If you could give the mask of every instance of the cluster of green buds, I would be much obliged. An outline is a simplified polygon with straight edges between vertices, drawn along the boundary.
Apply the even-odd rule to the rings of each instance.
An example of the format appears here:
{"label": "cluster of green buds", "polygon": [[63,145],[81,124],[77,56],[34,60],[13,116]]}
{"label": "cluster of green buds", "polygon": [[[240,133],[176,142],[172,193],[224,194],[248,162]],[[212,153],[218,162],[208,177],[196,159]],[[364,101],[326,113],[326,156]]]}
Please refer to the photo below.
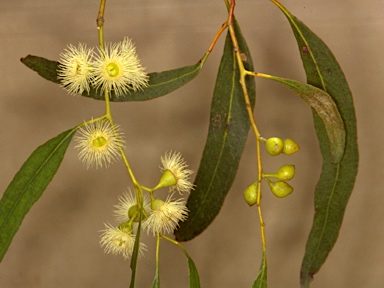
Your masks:
{"label": "cluster of green buds", "polygon": [[[274,195],[279,198],[283,198],[287,196],[293,192],[293,187],[285,181],[287,181],[292,180],[295,174],[295,166],[293,165],[284,165],[275,173],[270,174],[264,173],[263,172],[263,177],[267,182],[268,183],[271,190]],[[278,180],[274,182],[270,180],[270,178],[274,178]]]}
{"label": "cluster of green buds", "polygon": [[266,150],[269,155],[274,156],[280,155],[282,153],[286,155],[290,155],[295,153],[299,151],[300,149],[299,145],[293,140],[289,138],[283,140],[280,138],[276,137],[272,137],[266,140],[265,139],[266,146]]}
{"label": "cluster of green buds", "polygon": [[[295,165],[284,165],[275,173],[263,173],[263,177],[267,182],[272,192],[275,196],[279,198],[283,198],[289,195],[293,192],[293,187],[286,181],[292,180],[295,174]],[[265,141],[267,153],[272,156],[276,156],[282,153],[286,155],[291,155],[299,151],[300,149],[299,145],[293,140],[289,138],[283,140],[277,137],[271,137]],[[271,181],[271,178],[277,179],[277,181]]]}
{"label": "cluster of green buds", "polygon": [[[262,178],[266,180],[272,192],[275,196],[279,198],[283,198],[289,195],[293,192],[293,187],[286,182],[292,180],[295,175],[295,165],[284,165],[275,173],[262,173]],[[289,138],[283,140],[277,137],[272,137],[268,139],[260,138],[266,145],[266,150],[269,155],[274,156],[281,155],[279,154],[291,155],[299,151],[300,149],[299,145],[293,140]],[[245,190],[243,195],[245,200],[249,206],[254,206],[257,202],[260,185],[259,181],[256,181]],[[272,181],[270,178],[277,179],[277,181]]]}

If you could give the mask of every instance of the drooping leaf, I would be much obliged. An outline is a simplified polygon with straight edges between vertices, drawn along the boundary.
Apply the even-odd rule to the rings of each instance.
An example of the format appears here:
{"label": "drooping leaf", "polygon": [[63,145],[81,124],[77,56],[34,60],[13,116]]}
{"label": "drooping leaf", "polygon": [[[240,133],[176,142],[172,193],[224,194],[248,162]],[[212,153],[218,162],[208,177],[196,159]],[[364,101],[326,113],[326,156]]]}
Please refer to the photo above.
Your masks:
{"label": "drooping leaf", "polygon": [[[114,93],[112,92],[109,99],[114,102],[139,101],[149,100],[166,95],[183,86],[196,77],[200,72],[209,54],[206,54],[199,62],[193,65],[156,73],[149,73],[149,86],[140,91],[133,91],[129,94],[116,97]],[[24,58],[21,58],[21,62],[44,78],[58,84],[61,82],[57,77],[58,62],[49,60],[36,56],[29,55]],[[89,93],[85,91],[82,96],[93,98],[97,100],[104,100],[104,96],[103,92],[92,87]]]}
{"label": "drooping leaf", "polygon": [[156,245],[156,264],[155,277],[152,284],[152,288],[160,288],[160,282],[159,265],[160,267],[159,257],[160,241],[161,239],[159,234],[157,234]]}
{"label": "drooping leaf", "polygon": [[68,146],[76,129],[71,129],[62,133],[56,137],[50,140],[35,150],[23,165],[7,188],[0,202],[0,262],[7,250],[14,236],[22,222],[25,216],[33,205],[40,197],[50,182],[57,171],[61,163]]}
{"label": "drooping leaf", "polygon": [[261,263],[258,276],[253,284],[252,288],[267,288],[267,262],[265,253],[263,253],[263,257]]}
{"label": "drooping leaf", "polygon": [[332,163],[332,157],[330,153],[330,146],[323,123],[317,114],[313,113],[315,128],[319,139],[323,162],[322,172],[315,193],[315,214],[312,228],[307,241],[306,249],[301,269],[301,287],[309,287],[314,274],[318,272],[327,258],[337,239],[346,207],[354,185],[358,166],[358,152],[356,122],[355,112],[352,95],[344,75],[337,61],[327,45],[304,24],[294,16],[276,0],[272,0],[282,11],[289,21],[298,44],[300,53],[307,77],[307,82],[327,92],[332,97],[336,104],[343,120],[346,133],[346,143],[344,155],[339,163]]}
{"label": "drooping leaf", "polygon": [[190,288],[200,288],[200,281],[198,272],[196,267],[192,259],[187,253],[186,256],[188,261],[189,277]]}
{"label": "drooping leaf", "polygon": [[[134,288],[136,283],[137,263],[138,263],[139,253],[141,234],[143,212],[144,211],[140,210],[139,219],[140,219],[138,225],[135,241],[130,266],[132,273],[131,272],[131,277],[130,288]],[[143,203],[140,204],[143,205]]]}
{"label": "drooping leaf", "polygon": [[[179,229],[175,231],[176,240],[183,241],[190,240],[205,230],[218,214],[235,177],[247,137],[250,126],[242,90],[239,83],[239,71],[235,57],[234,49],[229,35],[226,40],[217,78],[211,107],[210,122],[208,136],[195,182],[196,188],[189,197],[187,205],[190,212],[187,220],[180,223]],[[236,21],[234,25],[240,51],[246,60],[245,65],[248,70],[253,71],[252,58]],[[248,78],[247,82],[248,92],[253,107],[255,100],[255,84],[253,78]]]}
{"label": "drooping leaf", "polygon": [[334,101],[328,93],[312,85],[293,80],[278,77],[269,75],[264,75],[263,77],[271,79],[284,85],[296,93],[312,107],[323,122],[330,146],[331,159],[333,163],[339,163],[343,157],[345,145],[345,135],[346,135],[342,118]]}
{"label": "drooping leaf", "polygon": [[152,284],[152,288],[160,288],[160,278],[158,266],[156,266],[155,276],[154,280]]}

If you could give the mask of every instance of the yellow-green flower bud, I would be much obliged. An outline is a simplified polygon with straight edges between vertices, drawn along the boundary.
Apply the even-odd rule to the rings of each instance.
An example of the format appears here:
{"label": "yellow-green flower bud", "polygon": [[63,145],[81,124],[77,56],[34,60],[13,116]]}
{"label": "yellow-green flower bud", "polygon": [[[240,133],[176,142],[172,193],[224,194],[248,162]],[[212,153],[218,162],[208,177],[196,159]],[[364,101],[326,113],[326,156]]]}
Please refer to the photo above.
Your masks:
{"label": "yellow-green flower bud", "polygon": [[165,170],[162,175],[157,186],[152,190],[155,190],[166,187],[171,187],[176,185],[178,181],[177,177],[169,170]]}
{"label": "yellow-green flower bud", "polygon": [[276,178],[282,181],[287,181],[292,180],[295,174],[295,166],[293,165],[284,165],[277,171],[276,176],[277,176]]}
{"label": "yellow-green flower bud", "polygon": [[257,201],[258,191],[258,182],[255,182],[245,190],[243,195],[245,200],[249,206],[251,206],[255,205]]}
{"label": "yellow-green flower bud", "polygon": [[287,181],[292,180],[295,174],[295,166],[293,165],[284,165],[275,173],[270,173],[272,174],[267,173],[263,173],[262,177],[266,179],[269,178],[275,178],[282,181]]}
{"label": "yellow-green flower bud", "polygon": [[283,198],[287,196],[293,192],[293,187],[291,186],[287,183],[283,181],[279,181],[277,182],[268,182],[269,185],[272,192],[275,196],[279,198]]}
{"label": "yellow-green flower bud", "polygon": [[272,138],[267,139],[266,144],[266,150],[268,154],[272,156],[276,156],[282,153],[284,146],[283,140],[279,138],[275,137],[270,137]]}
{"label": "yellow-green flower bud", "polygon": [[295,153],[299,151],[300,150],[300,146],[293,140],[289,138],[288,138],[284,140],[283,150],[282,152],[287,155],[290,155]]}

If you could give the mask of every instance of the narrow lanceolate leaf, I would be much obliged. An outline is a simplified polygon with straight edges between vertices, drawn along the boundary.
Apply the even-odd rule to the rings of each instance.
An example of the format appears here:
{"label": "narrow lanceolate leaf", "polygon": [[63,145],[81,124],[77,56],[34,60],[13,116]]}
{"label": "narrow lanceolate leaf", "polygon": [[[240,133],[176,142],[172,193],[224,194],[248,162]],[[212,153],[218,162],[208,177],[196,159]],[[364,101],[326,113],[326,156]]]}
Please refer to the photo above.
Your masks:
{"label": "narrow lanceolate leaf", "polygon": [[[149,73],[149,86],[140,91],[133,91],[126,95],[122,95],[118,97],[112,92],[110,96],[110,100],[115,102],[138,101],[142,101],[149,100],[166,95],[183,86],[196,77],[200,72],[208,56],[208,53],[199,62],[193,65],[156,73]],[[57,77],[58,62],[49,60],[36,56],[29,55],[24,58],[21,58],[21,62],[44,78],[58,84],[61,82]],[[104,100],[104,96],[103,92],[92,87],[89,93],[85,91],[82,96],[93,98],[97,100]]]}
{"label": "narrow lanceolate leaf", "polygon": [[[205,230],[218,214],[235,177],[250,127],[243,94],[239,81],[239,72],[232,43],[228,35],[226,40],[217,78],[211,107],[210,122],[208,136],[195,182],[196,188],[189,197],[187,206],[190,211],[187,221],[181,223],[179,228],[175,233],[177,240],[182,241],[190,240]],[[252,59],[237,22],[235,22],[235,30],[242,55],[245,60],[246,69],[253,71]],[[254,79],[250,77],[247,81],[248,92],[254,106],[255,92]]]}
{"label": "narrow lanceolate leaf", "polygon": [[344,75],[336,59],[326,44],[305,25],[275,0],[271,0],[283,11],[288,19],[295,35],[307,77],[307,82],[329,93],[335,102],[343,120],[346,133],[345,151],[343,157],[339,163],[333,163],[330,151],[330,145],[325,128],[319,116],[315,112],[313,114],[316,131],[319,139],[323,160],[322,172],[315,193],[315,214],[312,228],[307,241],[306,250],[301,269],[301,287],[309,287],[314,274],[318,272],[336,242],[342,222],[347,203],[352,191],[357,173],[358,161],[358,153],[356,123],[355,111],[351,92]]}
{"label": "narrow lanceolate leaf", "polygon": [[159,265],[160,267],[159,257],[160,241],[161,239],[159,234],[157,234],[156,241],[156,264],[155,277],[152,284],[152,288],[160,288],[160,282]]}
{"label": "narrow lanceolate leaf", "polygon": [[157,266],[155,273],[155,277],[154,280],[152,284],[152,288],[160,288],[160,283],[159,270]]}
{"label": "narrow lanceolate leaf", "polygon": [[[130,288],[134,288],[136,284],[137,267],[139,255],[139,251],[141,238],[141,232],[143,212],[144,211],[140,210],[140,216],[135,240],[134,247],[132,254],[132,256],[130,266],[132,273],[131,272],[131,277]],[[143,203],[140,204],[143,205]]]}
{"label": "narrow lanceolate leaf", "polygon": [[192,259],[189,255],[186,255],[188,261],[189,277],[190,288],[200,288],[200,281],[198,272],[196,267]]}
{"label": "narrow lanceolate leaf", "polygon": [[267,264],[266,257],[265,253],[263,253],[263,257],[261,263],[258,276],[253,284],[252,288],[267,288]]}
{"label": "narrow lanceolate leaf", "polygon": [[331,159],[333,163],[339,163],[344,155],[345,141],[346,133],[344,127],[343,121],[336,105],[332,97],[327,92],[312,85],[293,80],[267,75],[261,77],[263,77],[271,79],[281,83],[296,93],[311,106],[323,122],[330,146]]}
{"label": "narrow lanceolate leaf", "polygon": [[0,261],[1,261],[24,218],[34,203],[38,200],[57,171],[75,131],[75,128],[62,133],[56,137],[50,140],[35,150],[23,165],[6,190],[0,202]]}

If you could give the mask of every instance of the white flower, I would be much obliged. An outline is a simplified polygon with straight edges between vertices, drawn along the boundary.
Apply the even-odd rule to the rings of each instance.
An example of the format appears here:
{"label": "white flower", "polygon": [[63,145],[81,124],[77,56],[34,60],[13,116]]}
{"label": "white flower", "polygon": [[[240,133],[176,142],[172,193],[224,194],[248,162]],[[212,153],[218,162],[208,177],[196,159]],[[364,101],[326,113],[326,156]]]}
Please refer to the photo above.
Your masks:
{"label": "white flower", "polygon": [[171,201],[173,194],[172,194],[167,197],[165,202],[156,198],[152,203],[152,212],[148,218],[144,223],[143,221],[143,227],[147,229],[147,232],[152,231],[153,235],[159,233],[164,234],[173,232],[178,225],[178,222],[186,220],[188,215],[188,210],[183,199],[179,199],[175,201]]}
{"label": "white flower", "polygon": [[[102,232],[100,243],[101,247],[105,247],[104,248],[105,253],[110,253],[114,255],[122,254],[125,259],[127,259],[132,255],[135,241],[136,237],[133,233],[131,229],[127,229],[115,227],[109,224],[104,224],[106,229]],[[146,245],[143,243],[139,243],[139,255],[142,255],[144,250],[146,250]]]}
{"label": "white flower", "polygon": [[[131,217],[133,217],[134,212],[137,210],[137,201],[135,197],[131,194],[131,190],[127,192],[123,193],[124,194],[117,199],[119,199],[119,203],[115,206],[116,210],[115,211],[114,210],[117,221],[121,222],[125,222],[129,221]],[[150,211],[150,200],[148,194],[144,194],[143,201],[143,207],[146,214],[149,215]],[[143,213],[143,220],[145,219],[145,215]]]}
{"label": "white flower", "polygon": [[94,86],[102,90],[107,89],[108,92],[113,91],[117,97],[131,92],[129,90],[137,91],[148,85],[148,77],[143,68],[137,55],[135,47],[131,40],[125,37],[122,42],[106,45],[105,51],[99,50],[99,55],[96,60],[94,65],[95,67],[93,74],[92,73]]}
{"label": "white flower", "polygon": [[120,157],[120,149],[123,145],[122,134],[117,126],[112,127],[109,121],[104,120],[95,123],[87,124],[78,131],[80,135],[76,137],[77,146],[75,146],[79,151],[79,158],[86,164],[88,169],[94,165],[98,168],[104,165],[106,166],[115,161]]}
{"label": "white flower", "polygon": [[70,45],[68,47],[64,52],[60,54],[61,57],[59,61],[58,68],[58,78],[60,81],[60,86],[64,87],[70,94],[81,94],[85,91],[89,92],[90,88],[90,82],[92,71],[92,65],[91,60],[93,53],[93,49],[88,49],[85,44],[80,43],[78,47]]}
{"label": "white flower", "polygon": [[[162,165],[163,165],[162,169],[163,175],[157,187],[157,188],[170,186],[171,191],[177,190],[181,194],[185,192],[189,192],[194,186],[189,180],[189,176],[194,172],[186,167],[188,167],[185,161],[182,157],[180,153],[175,153],[171,151],[171,152],[165,154],[161,159]],[[166,172],[172,173],[170,174]]]}

